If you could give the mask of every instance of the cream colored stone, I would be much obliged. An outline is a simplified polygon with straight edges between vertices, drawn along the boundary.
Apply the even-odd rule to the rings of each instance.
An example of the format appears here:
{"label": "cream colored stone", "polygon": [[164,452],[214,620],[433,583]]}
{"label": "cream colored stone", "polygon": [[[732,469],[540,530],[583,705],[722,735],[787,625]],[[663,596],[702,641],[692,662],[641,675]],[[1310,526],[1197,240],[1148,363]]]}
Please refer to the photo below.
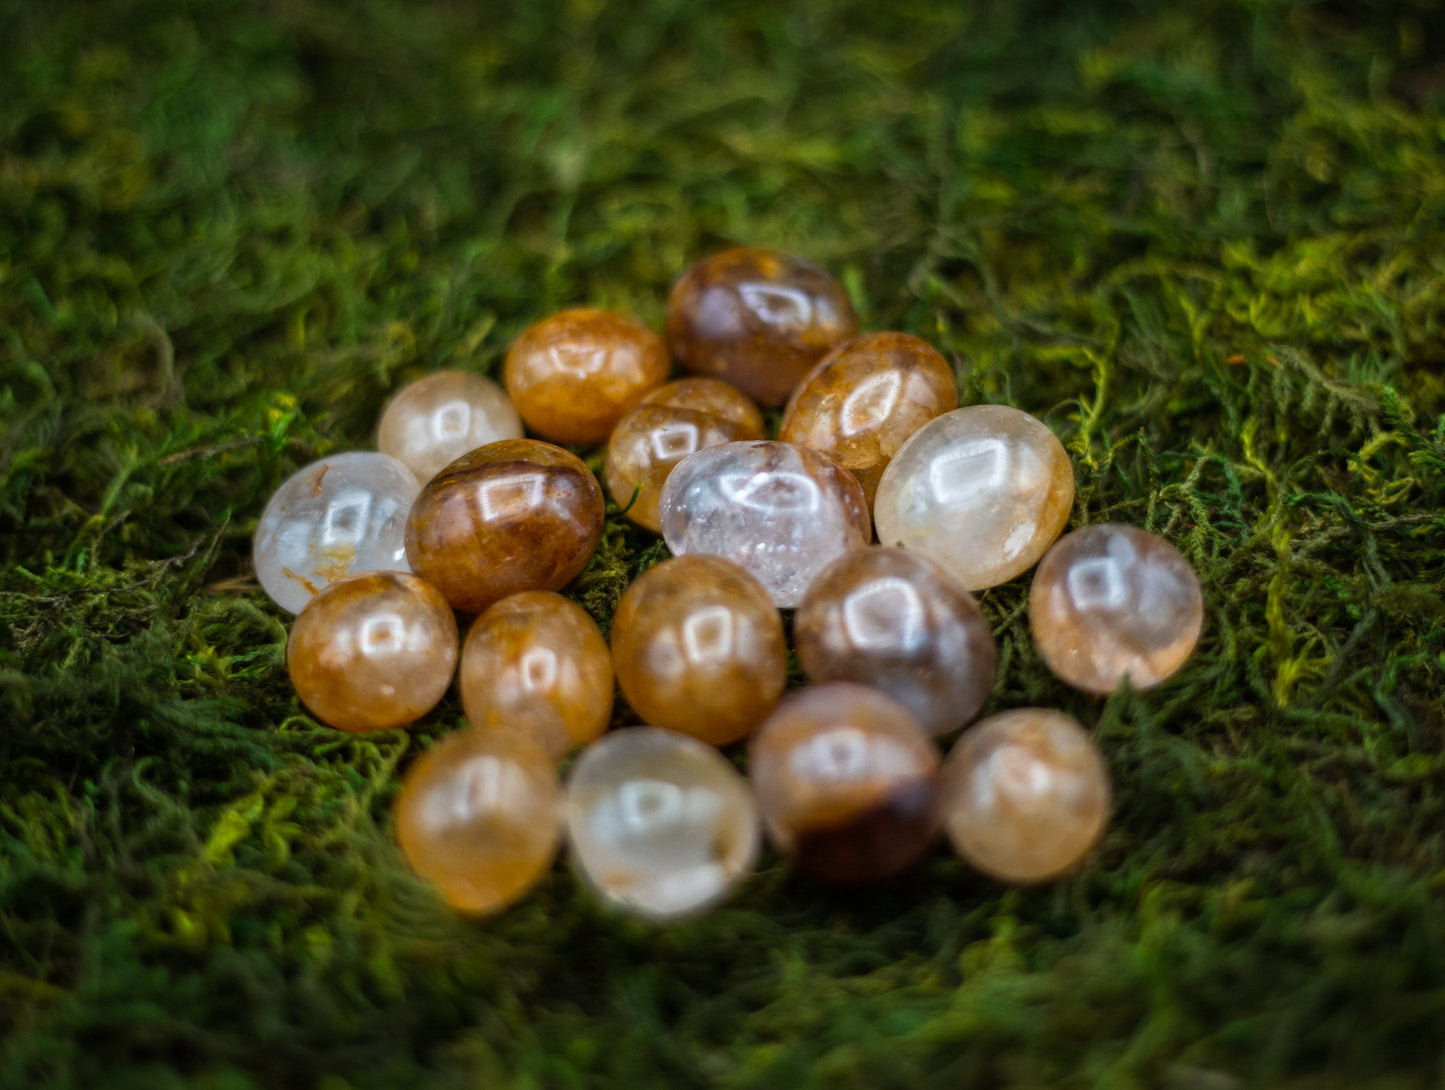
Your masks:
{"label": "cream colored stone", "polygon": [[499,440],[521,438],[523,430],[520,416],[499,384],[478,374],[450,370],[431,373],[403,387],[385,406],[378,427],[378,449],[405,463],[424,484],[454,460],[476,448]]}

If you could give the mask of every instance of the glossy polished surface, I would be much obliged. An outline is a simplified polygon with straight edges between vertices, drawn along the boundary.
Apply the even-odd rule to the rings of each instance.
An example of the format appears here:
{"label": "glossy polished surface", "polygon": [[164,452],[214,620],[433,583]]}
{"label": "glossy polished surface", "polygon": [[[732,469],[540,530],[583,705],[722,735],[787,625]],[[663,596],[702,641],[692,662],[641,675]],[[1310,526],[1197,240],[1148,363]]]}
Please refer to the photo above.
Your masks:
{"label": "glossy polished surface", "polygon": [[377,572],[354,576],[323,589],[296,618],[287,642],[287,668],[299,698],[318,719],[348,732],[384,729],[408,725],[432,709],[446,692],[456,667],[458,634],[453,613],[441,593],[418,577],[398,572]]}
{"label": "glossy polished surface", "polygon": [[608,490],[616,504],[627,508],[628,519],[655,532],[660,532],[659,500],[666,478],[680,461],[696,451],[734,441],[761,439],[765,423],[755,404],[734,387],[713,378],[693,377],[671,382],[650,393],[618,423],[607,445],[605,477]]}
{"label": "glossy polished surface", "polygon": [[583,461],[559,447],[529,439],[501,441],[473,451],[449,465],[423,488],[406,523],[406,553],[415,572],[439,587],[456,610],[476,613],[507,595],[526,590],[560,590],[585,567],[600,540],[605,507],[600,486]]}
{"label": "glossy polished surface", "polygon": [[857,319],[841,285],[816,266],[784,253],[755,248],[737,248],[713,255],[695,264],[675,282],[669,297],[666,330],[669,347],[682,369],[726,380],[765,405],[781,405],[818,358],[857,331]]}
{"label": "glossy polished surface", "polygon": [[996,649],[989,626],[973,597],[930,561],[899,549],[877,547],[851,551],[827,566],[812,585],[794,619],[794,642],[803,669],[811,682],[854,681],[881,690],[904,705],[931,734],[942,734],[963,725],[979,711],[991,690],[995,675]]}
{"label": "glossy polished surface", "polygon": [[862,884],[899,873],[919,859],[937,833],[940,759],[936,747],[920,725],[900,704],[878,691],[850,683],[834,682],[801,690],[789,696],[758,731],[749,744],[749,769],[765,824],[778,850],[794,857],[800,869],[833,884]]}
{"label": "glossy polished surface", "polygon": [[1132,687],[1143,690],[1158,684],[1178,670],[1191,655],[1203,625],[1203,599],[1198,578],[1186,559],[1164,539],[1129,525],[1104,523],[1087,526],[1060,539],[1044,558],[1034,576],[1028,603],[1032,635],[1047,664],[1062,680],[1084,691],[1108,694],[1127,677]]}
{"label": "glossy polished surface", "polygon": [[667,350],[660,338],[637,319],[617,312],[588,308],[562,311],[532,325],[513,344],[504,363],[504,385],[528,427],[543,439],[570,445],[590,445],[604,441],[622,416],[648,392],[666,379],[670,366]]}
{"label": "glossy polished surface", "polygon": [[681,732],[715,745],[727,744],[748,735],[776,705],[785,685],[786,646],[781,620],[765,590],[747,572],[728,561],[712,556],[685,556],[664,561],[637,578],[624,592],[611,625],[611,645],[618,682],[632,707],[647,724]]}
{"label": "glossy polished surface", "polygon": [[562,794],[554,764],[543,749],[524,735],[506,731],[466,730],[450,735],[420,757],[406,773],[396,804],[397,840],[413,871],[436,886],[447,904],[458,911],[478,915],[496,912],[521,898],[543,877],[556,855],[562,830]]}
{"label": "glossy polished surface", "polygon": [[409,570],[404,541],[405,522],[421,487],[414,474],[398,460],[374,451],[337,454],[310,464],[283,482],[264,507],[253,540],[253,563],[260,586],[277,605],[291,613],[299,613],[320,589],[351,575],[374,570]]}
{"label": "glossy polished surface", "polygon": [[871,508],[884,469],[901,445],[928,421],[957,407],[958,395],[952,368],[934,348],[918,338],[893,331],[858,336],[838,346],[820,361],[792,395],[783,418],[779,439],[823,452],[857,477]]}
{"label": "glossy polished surface", "polygon": [[1074,494],[1073,469],[1065,450],[1047,426],[1032,416],[1007,406],[987,405],[956,409],[932,420],[902,446],[883,474],[873,509],[880,543],[907,548],[935,561],[969,590],[983,589],[1009,580],[1034,565],[1062,531],[1070,513]]}
{"label": "glossy polished surface", "polygon": [[451,462],[473,449],[498,440],[521,438],[523,433],[521,418],[500,385],[483,376],[459,371],[439,371],[404,386],[385,406],[378,428],[378,449],[405,463],[423,483],[429,480]]}
{"label": "glossy polished surface", "polygon": [[1002,881],[1022,883],[1044,881],[1061,875],[1079,866],[1103,833],[1110,800],[1109,776],[1104,761],[1087,732],[1071,717],[1049,709],[1024,708],[989,717],[965,731],[950,753],[944,767],[944,822],[949,836],[961,858],[982,872]]}
{"label": "glossy polished surface", "polygon": [[473,728],[514,730],[527,734],[556,760],[602,735],[611,720],[614,680],[610,652],[594,620],[577,605],[553,592],[533,591],[512,595],[492,605],[474,622],[463,647],[460,674],[461,697],[466,715]]}
{"label": "glossy polished surface", "polygon": [[852,475],[818,452],[776,441],[733,442],[700,451],[677,465],[664,486],[660,505],[663,536],[674,555],[711,554],[735,561],[758,579],[780,608],[796,607],[818,572],[843,552],[869,544],[872,529],[862,489]]}
{"label": "glossy polished surface", "polygon": [[583,876],[605,900],[627,911],[655,919],[675,918],[697,912],[723,899],[753,870],[759,852],[760,826],[756,803],[747,782],[716,749],[683,735],[646,726],[615,731],[585,751],[573,768],[566,786],[567,829],[574,860]]}

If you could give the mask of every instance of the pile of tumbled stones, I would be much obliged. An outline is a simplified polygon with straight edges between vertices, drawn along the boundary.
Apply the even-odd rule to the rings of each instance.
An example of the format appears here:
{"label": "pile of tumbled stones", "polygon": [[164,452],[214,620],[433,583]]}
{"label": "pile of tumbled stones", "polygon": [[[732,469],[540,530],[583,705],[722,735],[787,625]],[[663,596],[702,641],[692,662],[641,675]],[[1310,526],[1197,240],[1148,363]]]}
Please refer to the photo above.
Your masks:
{"label": "pile of tumbled stones", "polygon": [[[1204,618],[1199,580],[1167,541],[1129,525],[1097,523],[1061,536],[1073,505],[1074,472],[1065,449],[1042,421],[1005,405],[959,407],[954,370],[927,342],[900,332],[862,333],[844,290],[822,270],[785,254],[743,247],[709,257],[682,275],[669,295],[665,341],[632,316],[600,309],[570,309],[533,324],[509,348],[501,386],[473,372],[437,371],[403,388],[383,411],[376,452],[339,453],[301,469],[269,501],[254,536],[254,565],[263,590],[296,616],[286,662],[299,698],[320,721],[349,732],[404,727],[434,708],[457,676],[467,724],[411,763],[396,803],[396,836],[409,863],[454,909],[482,915],[514,903],[548,871],[564,837],[578,871],[605,902],[656,920],[691,914],[726,897],[755,867],[763,834],[800,869],[827,883],[863,885],[897,874],[922,858],[942,829],[965,862],[998,881],[1036,883],[1074,870],[1100,839],[1110,802],[1107,766],[1087,730],[1066,714],[1036,707],[1005,711],[964,730],[943,760],[936,740],[962,729],[982,708],[995,681],[995,640],[972,594],[1036,568],[1029,597],[1029,625],[1044,660],[1063,681],[1092,694],[1157,685],[1180,667],[1194,648]],[[623,593],[606,640],[588,613],[559,593],[587,566],[603,534],[603,487],[574,452],[606,442],[606,490],[629,520],[663,537],[673,556],[644,571]],[[793,609],[793,648],[810,685],[785,697],[787,640],[780,609]],[[615,685],[642,726],[611,730]],[[767,440],[759,407],[785,404],[778,440]],[[720,749],[748,740],[745,777]],[[580,747],[563,788],[556,769]],[[456,614],[475,617],[461,646]],[[667,382],[673,361],[690,376]]]}

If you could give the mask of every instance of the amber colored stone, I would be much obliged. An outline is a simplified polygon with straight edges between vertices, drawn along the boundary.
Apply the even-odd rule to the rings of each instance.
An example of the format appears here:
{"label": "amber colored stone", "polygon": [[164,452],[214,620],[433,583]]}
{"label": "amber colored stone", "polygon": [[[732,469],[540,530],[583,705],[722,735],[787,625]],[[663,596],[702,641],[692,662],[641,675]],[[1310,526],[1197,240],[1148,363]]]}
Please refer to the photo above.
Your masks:
{"label": "amber colored stone", "polygon": [[529,429],[546,440],[572,445],[591,445],[606,439],[619,420],[650,390],[665,381],[671,365],[662,340],[636,318],[618,312],[589,308],[577,308],[556,313],[532,325],[517,338],[508,352],[504,367],[504,386]]}
{"label": "amber colored stone", "polygon": [[476,613],[507,595],[526,590],[560,590],[586,566],[601,537],[605,506],[600,485],[583,461],[564,449],[534,439],[500,441],[470,452],[449,465],[421,490],[406,523],[406,553],[413,570],[439,587],[457,611]]}
{"label": "amber colored stone", "polygon": [[862,485],[870,510],[884,469],[901,445],[930,420],[957,407],[958,393],[951,367],[935,349],[917,337],[896,331],[860,335],[836,347],[815,366],[788,400],[778,439],[821,451],[855,475]]}
{"label": "amber colored stone", "polygon": [[702,377],[689,377],[666,384],[650,393],[620,421],[607,442],[605,481],[615,503],[626,508],[630,520],[655,532],[660,532],[659,499],[666,478],[681,460],[698,450],[734,441],[762,439],[764,423],[757,406],[739,390],[719,380]]}
{"label": "amber colored stone", "polygon": [[445,598],[435,587],[412,575],[399,572],[376,572],[353,576],[323,588],[296,617],[287,644],[287,666],[295,690],[306,707],[321,721],[349,732],[405,727],[431,710],[446,693],[456,666],[458,635],[455,619]]}
{"label": "amber colored stone", "polygon": [[793,857],[800,869],[833,884],[861,884],[898,874],[918,860],[933,840],[939,819],[940,756],[933,742],[905,707],[879,691],[847,682],[831,682],[792,693],[758,730],[749,743],[749,769],[765,824],[777,849]]}
{"label": "amber colored stone", "polygon": [[874,547],[849,551],[825,568],[813,583],[794,618],[794,640],[801,665],[811,682],[854,681],[880,690],[899,701],[934,735],[960,727],[975,715],[989,695],[995,676],[996,651],[991,629],[973,597],[937,566],[919,555],[892,548]]}
{"label": "amber colored stone", "polygon": [[857,331],[857,318],[841,285],[816,266],[781,252],[745,247],[724,251],[697,262],[674,283],[669,297],[666,327],[668,344],[682,369],[725,379],[765,405],[781,405],[810,368],[821,356]]}
{"label": "amber colored stone", "polygon": [[975,868],[1003,882],[1028,883],[1053,879],[1077,867],[1098,841],[1105,827],[1110,799],[1109,775],[1101,754],[1084,728],[1068,715],[1048,709],[1023,708],[988,717],[963,733],[944,764],[943,824],[958,854]]}
{"label": "amber colored stone", "polygon": [[420,757],[406,773],[395,806],[397,840],[413,871],[436,887],[447,904],[457,911],[479,915],[497,912],[524,896],[546,874],[559,848],[562,826],[562,793],[554,762],[538,744],[523,734],[506,731],[465,730],[449,736]]}
{"label": "amber colored stone", "polygon": [[1167,541],[1134,526],[1100,522],[1062,537],[1043,558],[1034,576],[1029,599],[1029,621],[1035,642],[1052,671],[1075,688],[1099,694],[1109,693],[1127,678],[1132,688],[1145,689],[1158,684],[1177,671],[1192,654],[1203,625],[1203,598],[1198,578],[1186,559]]}
{"label": "amber colored stone", "polygon": [[627,588],[613,616],[611,646],[619,685],[634,710],[647,724],[674,730],[715,745],[727,744],[748,735],[774,708],[785,686],[785,639],[780,617],[764,588],[742,568],[717,556],[700,555],[671,558],[646,571]]}
{"label": "amber colored stone", "polygon": [[1034,565],[1064,529],[1074,498],[1073,467],[1063,446],[1043,422],[1019,410],[1003,405],[977,405],[946,412],[926,424],[899,449],[884,471],[873,505],[879,543],[906,548],[929,557],[970,591],[984,589],[1009,580]]}
{"label": "amber colored stone", "polygon": [[489,607],[475,620],[463,646],[459,679],[464,710],[473,728],[520,730],[542,745],[555,761],[602,735],[611,720],[614,682],[610,651],[595,622],[582,608],[554,592],[532,591],[508,596]]}

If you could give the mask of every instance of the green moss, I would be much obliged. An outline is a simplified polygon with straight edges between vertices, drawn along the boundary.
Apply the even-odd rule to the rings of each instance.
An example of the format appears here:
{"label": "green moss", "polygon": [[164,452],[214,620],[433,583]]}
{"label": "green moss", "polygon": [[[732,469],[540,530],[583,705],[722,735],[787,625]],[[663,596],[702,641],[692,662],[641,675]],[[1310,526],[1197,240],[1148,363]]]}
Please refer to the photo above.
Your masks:
{"label": "green moss", "polygon": [[[1302,6],[1279,0],[1162,5],[762,3],[525,4],[371,0],[348,6],[147,0],[75,6],[0,0],[0,867],[0,1079],[9,1085],[212,1088],[453,1086],[1030,1087],[1439,1086],[1445,993],[1445,91],[1425,3]],[[634,309],[656,324],[673,274],[729,241],[785,246],[838,270],[869,326],[919,333],[958,363],[965,400],[1005,401],[1044,416],[1069,446],[1080,475],[1075,521],[1121,518],[1170,535],[1201,571],[1210,610],[1201,653],[1163,690],[1094,702],[1054,682],[1028,639],[1022,582],[982,596],[1000,637],[1001,677],[991,706],[1059,705],[1095,727],[1117,781],[1115,821],[1093,866],[1058,886],[1007,892],[940,853],[899,886],[840,897],[768,867],[731,907],[664,931],[613,918],[589,903],[563,866],[518,909],[482,925],[455,920],[406,871],[388,837],[398,768],[461,718],[452,699],[415,732],[343,737],[303,714],[283,671],[285,622],[249,579],[249,538],[266,495],[294,467],[325,452],[367,445],[381,401],[404,379],[445,364],[493,370],[512,335],[546,311],[585,300]],[[664,553],[613,511],[599,556],[573,589],[604,625],[628,579]]]}

